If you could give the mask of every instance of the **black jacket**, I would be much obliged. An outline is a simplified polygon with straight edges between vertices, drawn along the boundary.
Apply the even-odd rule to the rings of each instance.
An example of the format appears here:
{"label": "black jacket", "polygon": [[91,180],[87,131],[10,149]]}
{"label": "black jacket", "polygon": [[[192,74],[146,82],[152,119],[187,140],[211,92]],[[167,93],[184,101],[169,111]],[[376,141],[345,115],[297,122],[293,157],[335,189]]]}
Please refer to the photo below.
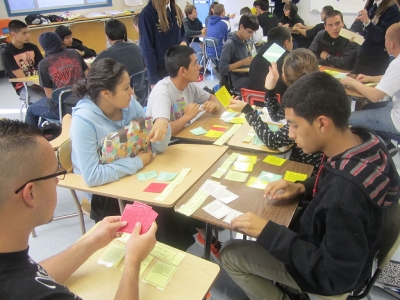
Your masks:
{"label": "black jacket", "polygon": [[[303,199],[310,201],[301,217],[295,224],[291,224],[292,230],[288,228],[269,221],[261,233],[257,240],[269,253],[285,264],[287,270],[299,286],[302,291],[322,295],[337,295],[352,291],[361,286],[369,276],[372,268],[373,259],[380,247],[379,242],[384,222],[385,210],[390,208],[391,204],[399,201],[399,176],[385,146],[378,138],[365,128],[353,127],[352,131],[362,138],[363,144],[330,158],[321,164],[319,176],[310,178],[303,182],[306,191]],[[312,194],[316,183],[315,195]]]}
{"label": "black jacket", "polygon": [[265,12],[257,16],[257,18],[259,22],[259,26],[262,28],[263,32],[263,36],[268,36],[269,31],[273,28],[277,26],[279,22],[277,17],[272,13],[268,12]]}
{"label": "black jacket", "polygon": [[[340,36],[335,39],[331,38],[329,34],[324,30],[317,34],[309,48],[313,53],[317,56],[319,64],[328,66],[332,66],[336,68],[347,70],[352,70],[354,67],[358,53],[358,44],[351,42],[347,39]],[[327,60],[320,58],[320,54],[324,51],[328,52],[332,56]]]}
{"label": "black jacket", "polygon": [[203,26],[200,20],[197,17],[193,22],[190,18],[186,17],[183,19],[183,23],[185,35],[188,39],[188,41],[189,45],[192,41],[196,42],[200,42],[199,38],[189,38],[192,36],[196,35],[200,35],[203,28]]}
{"label": "black jacket", "polygon": [[295,24],[300,23],[304,25],[304,21],[303,20],[297,13],[298,9],[295,5],[291,3],[290,8],[290,17],[289,17],[284,16],[278,21],[284,25],[289,23],[289,27],[293,27]]}
{"label": "black jacket", "polygon": [[83,45],[82,41],[78,39],[74,38],[73,37],[73,42],[71,47],[66,47],[69,49],[74,49],[85,52],[84,56],[81,57],[86,58],[95,57],[96,55],[96,54],[95,50],[89,48]]}

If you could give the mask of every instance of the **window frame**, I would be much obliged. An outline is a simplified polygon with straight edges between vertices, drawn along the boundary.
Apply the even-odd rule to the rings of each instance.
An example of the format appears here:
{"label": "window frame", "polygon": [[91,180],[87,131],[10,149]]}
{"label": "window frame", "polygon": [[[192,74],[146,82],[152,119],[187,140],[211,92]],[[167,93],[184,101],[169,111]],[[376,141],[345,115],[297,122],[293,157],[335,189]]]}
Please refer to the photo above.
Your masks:
{"label": "window frame", "polygon": [[14,12],[11,12],[9,1],[19,1],[17,0],[4,0],[4,3],[9,17],[16,16],[26,16],[30,14],[47,14],[51,12],[70,11],[77,10],[90,9],[100,7],[107,7],[112,6],[112,0],[105,0],[105,3],[101,4],[86,4],[78,6],[63,7],[57,8],[58,7],[42,9],[34,10],[30,10]]}

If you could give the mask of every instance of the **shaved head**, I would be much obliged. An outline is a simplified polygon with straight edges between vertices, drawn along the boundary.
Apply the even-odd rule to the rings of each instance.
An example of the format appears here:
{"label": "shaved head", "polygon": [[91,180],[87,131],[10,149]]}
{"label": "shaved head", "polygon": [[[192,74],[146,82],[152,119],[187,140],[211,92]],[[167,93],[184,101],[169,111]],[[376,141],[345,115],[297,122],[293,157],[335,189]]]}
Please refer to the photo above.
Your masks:
{"label": "shaved head", "polygon": [[386,38],[390,40],[391,41],[393,41],[396,45],[400,46],[400,23],[396,23],[392,25],[387,29]]}

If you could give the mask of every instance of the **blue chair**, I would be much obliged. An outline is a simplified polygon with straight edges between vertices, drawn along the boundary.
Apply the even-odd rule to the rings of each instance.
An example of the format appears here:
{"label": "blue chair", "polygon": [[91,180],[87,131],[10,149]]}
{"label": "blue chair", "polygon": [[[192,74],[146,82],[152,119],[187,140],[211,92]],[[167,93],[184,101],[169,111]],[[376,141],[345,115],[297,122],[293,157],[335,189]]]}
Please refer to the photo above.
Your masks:
{"label": "blue chair", "polygon": [[[206,65],[207,63],[206,69],[208,65],[212,60],[214,63],[214,64],[219,66],[219,62],[220,58],[217,52],[217,45],[219,44],[219,40],[215,38],[210,37],[206,37],[203,42],[204,44],[205,50],[204,48],[205,60],[207,61]],[[207,52],[207,48],[210,48],[214,50],[215,55],[208,55]],[[212,70],[211,68],[211,73],[210,78],[206,78],[209,79],[214,79]],[[217,61],[217,63],[214,62]],[[206,70],[203,71],[206,72]]]}
{"label": "blue chair", "polygon": [[53,123],[56,122],[60,122],[58,123],[62,124],[63,112],[63,106],[65,102],[66,99],[72,95],[72,85],[68,86],[66,86],[61,88],[55,89],[52,93],[52,100],[54,104],[58,105],[59,113],[59,120],[55,120],[49,119],[47,120]]}
{"label": "blue chair", "polygon": [[147,105],[148,98],[150,93],[149,83],[147,77],[147,69],[145,68],[144,70],[136,73],[130,76],[130,84],[135,93],[138,102],[140,103],[142,107],[146,107]]}

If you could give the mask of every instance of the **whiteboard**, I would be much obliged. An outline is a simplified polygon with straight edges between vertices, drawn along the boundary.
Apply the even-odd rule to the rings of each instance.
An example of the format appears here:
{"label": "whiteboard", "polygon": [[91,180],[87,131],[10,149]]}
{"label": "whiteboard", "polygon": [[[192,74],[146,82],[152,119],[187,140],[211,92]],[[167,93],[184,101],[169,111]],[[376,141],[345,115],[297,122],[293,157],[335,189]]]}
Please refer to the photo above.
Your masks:
{"label": "whiteboard", "polygon": [[330,5],[336,10],[338,10],[344,13],[352,13],[356,14],[361,10],[363,9],[366,3],[366,0],[310,0],[310,11],[313,12],[320,12],[323,6]]}

